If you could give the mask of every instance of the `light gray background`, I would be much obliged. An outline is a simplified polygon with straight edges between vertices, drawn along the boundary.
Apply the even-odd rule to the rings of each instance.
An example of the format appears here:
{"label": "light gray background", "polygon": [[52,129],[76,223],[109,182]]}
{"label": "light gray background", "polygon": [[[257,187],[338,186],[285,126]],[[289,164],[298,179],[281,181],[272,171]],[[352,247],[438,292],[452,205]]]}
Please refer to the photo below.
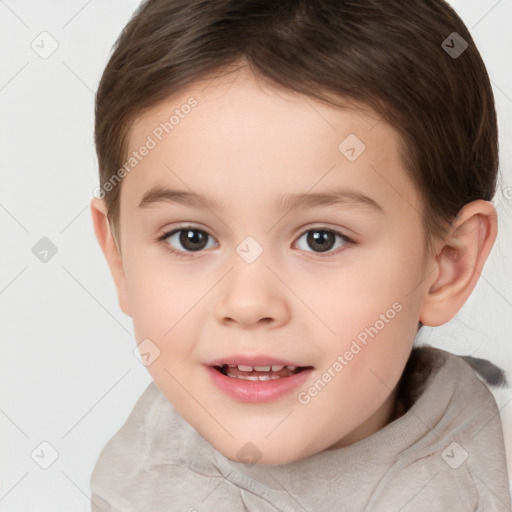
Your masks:
{"label": "light gray background", "polygon": [[[102,447],[119,428],[152,378],[132,353],[136,346],[130,318],[121,312],[108,268],[94,236],[89,209],[93,189],[97,186],[97,164],[93,144],[93,96],[114,41],[140,1],[136,0],[0,1],[0,110],[2,186],[0,190],[0,217],[2,230],[0,290],[2,349],[1,361],[1,454],[0,511],[90,511],[89,477]],[[475,292],[456,318],[443,327],[426,330],[420,339],[455,353],[489,358],[512,373],[512,158],[510,141],[512,134],[512,31],[512,0],[455,0],[451,2],[470,29],[486,63],[493,84],[499,117],[502,179],[495,201],[499,217],[499,236]],[[512,424],[512,393],[510,389],[494,392],[509,437]],[[59,251],[44,264],[32,253],[32,248],[42,237],[48,237]],[[38,36],[45,30],[59,44],[56,51],[45,60],[30,47],[33,41],[49,50],[51,43],[49,36]],[[47,470],[39,466],[51,461],[52,449],[40,443],[48,442],[59,456]]]}

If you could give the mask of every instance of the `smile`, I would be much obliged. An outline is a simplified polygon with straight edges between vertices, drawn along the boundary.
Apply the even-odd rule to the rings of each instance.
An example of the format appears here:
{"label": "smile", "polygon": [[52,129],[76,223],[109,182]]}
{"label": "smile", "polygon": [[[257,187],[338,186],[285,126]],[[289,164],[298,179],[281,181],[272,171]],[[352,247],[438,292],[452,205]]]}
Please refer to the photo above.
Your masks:
{"label": "smile", "polygon": [[213,366],[206,366],[212,383],[217,389],[231,398],[241,402],[250,403],[260,403],[272,401],[289,394],[304,384],[310,378],[314,367],[288,366],[276,364],[257,366],[237,364],[217,364]]}

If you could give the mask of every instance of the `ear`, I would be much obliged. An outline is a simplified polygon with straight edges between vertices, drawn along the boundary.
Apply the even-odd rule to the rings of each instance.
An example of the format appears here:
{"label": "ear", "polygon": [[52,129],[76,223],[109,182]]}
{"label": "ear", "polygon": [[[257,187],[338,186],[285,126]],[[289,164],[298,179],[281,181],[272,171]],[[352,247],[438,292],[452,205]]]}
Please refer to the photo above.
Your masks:
{"label": "ear", "polygon": [[119,304],[123,312],[131,317],[126,282],[126,277],[124,271],[121,252],[113,235],[108,215],[108,211],[104,199],[95,198],[91,199],[90,208],[96,237],[106,259],[116,286]]}
{"label": "ear", "polygon": [[436,250],[431,262],[436,267],[427,283],[427,291],[422,304],[419,321],[423,324],[429,326],[439,326],[453,318],[467,300],[474,288],[483,269],[486,260],[491,250],[497,235],[497,216],[494,206],[489,201],[477,200],[463,206],[452,225],[449,236],[445,239],[437,241]]}

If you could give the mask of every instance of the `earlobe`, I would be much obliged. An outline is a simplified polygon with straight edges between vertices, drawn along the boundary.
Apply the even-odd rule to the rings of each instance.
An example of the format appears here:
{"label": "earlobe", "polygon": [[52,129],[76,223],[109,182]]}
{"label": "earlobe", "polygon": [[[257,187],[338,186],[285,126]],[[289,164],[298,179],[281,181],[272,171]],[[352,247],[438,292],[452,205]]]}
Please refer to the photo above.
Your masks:
{"label": "earlobe", "polygon": [[432,262],[437,268],[431,281],[426,283],[426,291],[423,301],[419,320],[426,326],[436,326],[444,324],[454,317],[466,301],[476,285],[497,235],[497,217],[493,204],[487,201],[477,200],[466,205],[459,213],[453,224],[449,236],[444,240],[439,240],[435,256]]}
{"label": "earlobe", "polygon": [[121,252],[112,233],[112,231],[108,216],[108,211],[104,199],[94,198],[91,201],[90,206],[95,234],[99,244],[106,259],[117,290],[118,300],[122,311],[129,316],[131,316],[129,305],[126,281]]}

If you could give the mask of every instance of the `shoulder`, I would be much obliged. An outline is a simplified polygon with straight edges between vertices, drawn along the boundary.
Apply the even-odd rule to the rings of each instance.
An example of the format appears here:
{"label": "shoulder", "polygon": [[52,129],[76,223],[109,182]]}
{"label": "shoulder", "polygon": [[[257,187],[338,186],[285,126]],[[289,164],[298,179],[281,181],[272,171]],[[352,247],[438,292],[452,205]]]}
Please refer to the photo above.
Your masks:
{"label": "shoulder", "polygon": [[103,496],[110,489],[116,488],[135,474],[144,463],[147,450],[147,426],[153,416],[158,413],[162,395],[155,383],[151,382],[140,396],[128,417],[124,423],[106,444],[102,450],[96,462],[90,481],[90,485],[93,495]]}
{"label": "shoulder", "polygon": [[140,510],[151,504],[153,510],[163,510],[170,505],[176,508],[185,506],[200,488],[214,488],[222,478],[217,469],[211,462],[213,449],[205,439],[189,424],[182,418],[154,382],[151,382],[137,401],[126,421],[104,447],[97,461],[90,480],[91,495],[101,504],[108,503],[113,510],[126,512]]}
{"label": "shoulder", "polygon": [[[432,510],[440,507],[444,510],[510,510],[510,495],[508,487],[503,435],[498,407],[492,393],[465,358],[430,346],[422,346],[414,349],[408,362],[400,383],[400,391],[408,406],[403,419],[397,420],[395,429],[410,424],[411,416],[421,427],[416,442],[396,455],[393,463],[380,485],[377,493],[379,506],[388,503],[402,503],[404,510]],[[392,488],[395,496],[388,495]],[[378,507],[370,510],[382,510]]]}

